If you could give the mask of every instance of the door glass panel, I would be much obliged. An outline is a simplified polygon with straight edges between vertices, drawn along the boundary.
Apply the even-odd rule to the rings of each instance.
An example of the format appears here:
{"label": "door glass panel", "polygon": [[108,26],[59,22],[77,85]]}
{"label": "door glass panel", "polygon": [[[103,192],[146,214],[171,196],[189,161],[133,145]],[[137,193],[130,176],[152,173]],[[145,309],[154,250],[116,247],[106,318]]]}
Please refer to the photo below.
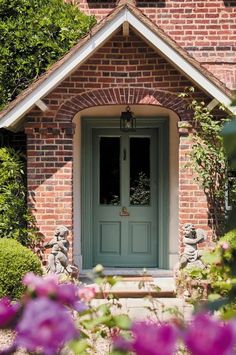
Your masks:
{"label": "door glass panel", "polygon": [[146,137],[131,137],[130,140],[130,205],[150,205],[150,138]]}
{"label": "door glass panel", "polygon": [[100,137],[100,190],[100,204],[105,205],[120,205],[120,137]]}

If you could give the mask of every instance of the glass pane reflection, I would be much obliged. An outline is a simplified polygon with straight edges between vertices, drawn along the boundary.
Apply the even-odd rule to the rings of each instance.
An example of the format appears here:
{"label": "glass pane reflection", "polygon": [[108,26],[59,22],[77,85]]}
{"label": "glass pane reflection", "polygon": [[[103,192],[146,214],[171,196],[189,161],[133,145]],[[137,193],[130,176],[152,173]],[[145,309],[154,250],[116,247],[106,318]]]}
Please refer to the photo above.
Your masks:
{"label": "glass pane reflection", "polygon": [[100,140],[100,200],[100,204],[105,205],[120,205],[120,137],[101,137]]}
{"label": "glass pane reflection", "polygon": [[150,138],[132,137],[130,140],[130,205],[150,205]]}

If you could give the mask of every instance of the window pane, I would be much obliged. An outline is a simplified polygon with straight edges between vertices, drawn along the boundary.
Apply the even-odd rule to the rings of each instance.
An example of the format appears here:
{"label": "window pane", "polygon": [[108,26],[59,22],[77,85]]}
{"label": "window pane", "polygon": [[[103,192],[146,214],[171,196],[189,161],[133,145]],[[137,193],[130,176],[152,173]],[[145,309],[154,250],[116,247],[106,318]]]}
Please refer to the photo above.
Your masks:
{"label": "window pane", "polygon": [[100,140],[100,204],[111,205],[120,205],[120,137],[101,137]]}
{"label": "window pane", "polygon": [[130,138],[130,205],[150,205],[150,138],[132,137],[134,138]]}

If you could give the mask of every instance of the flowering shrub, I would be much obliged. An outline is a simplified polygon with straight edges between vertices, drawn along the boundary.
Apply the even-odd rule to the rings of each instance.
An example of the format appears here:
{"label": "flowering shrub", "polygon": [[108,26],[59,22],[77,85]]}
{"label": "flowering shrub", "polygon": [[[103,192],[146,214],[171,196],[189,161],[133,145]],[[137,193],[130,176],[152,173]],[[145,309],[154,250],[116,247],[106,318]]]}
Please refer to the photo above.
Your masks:
{"label": "flowering shrub", "polygon": [[193,355],[230,355],[234,353],[234,349],[236,342],[235,326],[234,321],[224,324],[220,321],[205,313],[201,313],[194,316],[191,323],[186,326],[175,323],[177,322],[159,324],[150,322],[138,322],[133,324],[131,328],[132,334],[132,338],[129,340],[118,338],[114,340],[114,347],[118,350],[118,354],[126,354],[131,351],[138,355],[171,355],[176,354],[178,347],[182,344],[187,352]]}
{"label": "flowering shrub", "polygon": [[[84,353],[86,348],[91,347],[91,337],[93,333],[106,335],[112,334],[113,327],[115,332],[118,328],[123,329],[128,328],[129,321],[126,315],[113,316],[108,306],[104,305],[96,307],[91,307],[91,302],[94,297],[96,292],[95,287],[86,287],[72,283],[60,283],[56,275],[49,275],[42,277],[34,274],[31,272],[24,276],[23,283],[26,287],[26,291],[22,298],[19,302],[11,302],[7,297],[0,299],[0,329],[13,329],[16,335],[12,345],[7,349],[0,351],[1,355],[12,354],[16,349],[20,347],[25,349],[29,352],[35,352],[46,355],[54,355],[59,353],[66,343],[70,350],[76,354]],[[97,277],[97,281],[101,282],[101,278]]]}
{"label": "flowering shrub", "polygon": [[[231,320],[225,323],[207,313],[200,313],[195,315],[190,323],[186,324],[178,319],[167,322],[158,322],[144,321],[131,323],[126,315],[112,315],[109,307],[104,304],[98,307],[91,307],[90,301],[95,297],[95,287],[84,287],[71,283],[59,283],[57,277],[53,275],[43,277],[37,276],[29,272],[22,281],[28,287],[20,302],[12,302],[6,297],[0,300],[0,328],[4,329],[9,328],[15,331],[15,338],[12,345],[0,353],[1,355],[13,354],[19,346],[31,353],[35,352],[45,355],[52,355],[59,354],[66,343],[70,352],[76,354],[87,354],[87,348],[91,347],[91,334],[101,335],[109,340],[113,339],[113,351],[109,353],[115,355],[132,353],[139,355],[173,355],[181,348],[186,352],[195,355],[233,355],[236,344],[236,320]],[[89,352],[93,354],[93,349]]]}

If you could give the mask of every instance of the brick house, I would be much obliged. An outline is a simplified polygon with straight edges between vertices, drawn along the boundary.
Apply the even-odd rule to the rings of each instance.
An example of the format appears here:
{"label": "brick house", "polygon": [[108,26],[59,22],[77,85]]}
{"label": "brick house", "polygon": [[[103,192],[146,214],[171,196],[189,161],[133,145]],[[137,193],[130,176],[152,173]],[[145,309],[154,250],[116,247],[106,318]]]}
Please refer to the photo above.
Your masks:
{"label": "brick house", "polygon": [[[0,128],[18,133],[18,137],[26,137],[28,192],[28,204],[36,218],[39,231],[50,240],[57,225],[65,224],[71,230],[72,256],[75,263],[84,269],[90,268],[97,263],[110,267],[153,267],[163,269],[171,269],[177,261],[181,243],[179,239],[180,231],[184,223],[191,222],[207,231],[209,238],[211,234],[206,197],[194,180],[192,170],[185,167],[191,147],[190,133],[192,112],[186,107],[186,101],[177,96],[187,87],[194,86],[196,96],[203,99],[217,115],[217,104],[222,103],[231,110],[231,91],[236,81],[236,2],[229,0],[198,0],[114,1],[80,0],[79,5],[84,12],[97,16],[98,23],[86,37],[80,40],[76,46],[3,110],[0,115]],[[126,112],[128,105],[136,119],[136,131],[120,131],[120,117],[122,112]]]}

